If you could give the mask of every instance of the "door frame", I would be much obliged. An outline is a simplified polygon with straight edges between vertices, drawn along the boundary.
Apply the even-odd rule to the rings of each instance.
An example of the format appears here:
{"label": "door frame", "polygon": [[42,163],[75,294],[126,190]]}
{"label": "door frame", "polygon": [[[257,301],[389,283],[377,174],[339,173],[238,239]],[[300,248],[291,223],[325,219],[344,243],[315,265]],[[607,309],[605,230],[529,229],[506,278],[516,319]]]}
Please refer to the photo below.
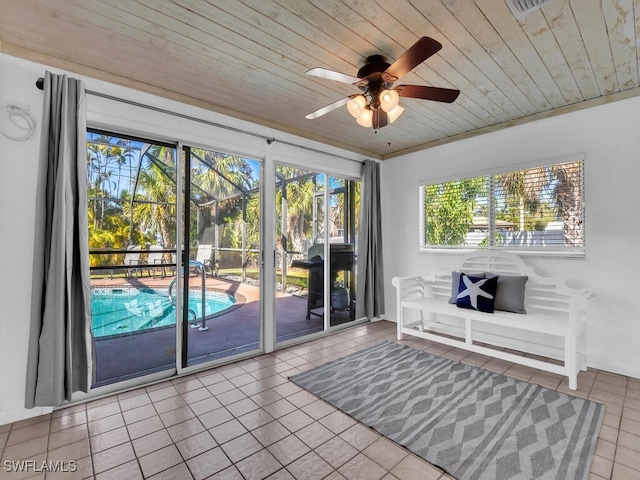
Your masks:
{"label": "door frame", "polygon": [[[330,202],[330,191],[329,184],[331,177],[340,178],[350,181],[362,181],[354,175],[328,168],[321,169],[306,162],[280,158],[268,157],[267,170],[270,174],[270,178],[265,178],[265,208],[269,208],[269,232],[264,232],[267,251],[274,253],[268,256],[273,270],[266,272],[272,280],[269,284],[269,291],[264,291],[265,301],[265,312],[270,312],[273,320],[267,323],[272,328],[272,332],[265,332],[265,344],[270,349],[264,349],[267,353],[325,336],[325,335],[369,321],[366,317],[361,318],[331,327],[330,322],[330,309],[324,309],[323,316],[323,330],[318,332],[290,339],[280,342],[276,342],[276,261],[277,254],[276,243],[276,166],[285,166],[318,173],[324,176],[323,202],[324,214],[323,226],[324,232],[324,258],[329,258],[330,251],[330,219],[328,207]],[[324,262],[324,305],[330,305],[331,292],[330,288],[330,262]],[[355,207],[350,207],[349,215],[355,214]]]}
{"label": "door frame", "polygon": [[[238,156],[258,162],[260,179],[260,223],[259,227],[260,237],[259,246],[261,261],[261,266],[259,274],[259,320],[258,349],[240,353],[193,365],[187,365],[188,347],[183,340],[188,328],[188,311],[182,306],[183,295],[182,282],[177,282],[176,294],[180,301],[180,310],[176,307],[176,375],[180,376],[248,358],[267,352],[265,345],[266,334],[265,305],[265,253],[265,225],[269,223],[264,221],[265,217],[265,158],[254,155],[229,151],[225,149],[186,142],[179,142],[180,155],[185,155],[185,162],[178,161],[177,176],[180,180],[178,190],[185,189],[184,198],[186,199],[190,192],[190,180],[183,186],[183,178],[187,178],[182,170],[186,164],[190,169],[190,158],[187,162],[186,149],[198,148],[225,154]],[[189,250],[183,246],[185,238],[188,232],[181,232],[190,219],[180,218],[177,224],[176,269],[181,272],[183,259],[177,252]],[[177,195],[176,209],[177,213],[181,217],[184,209],[191,210],[183,205],[183,195]]]}

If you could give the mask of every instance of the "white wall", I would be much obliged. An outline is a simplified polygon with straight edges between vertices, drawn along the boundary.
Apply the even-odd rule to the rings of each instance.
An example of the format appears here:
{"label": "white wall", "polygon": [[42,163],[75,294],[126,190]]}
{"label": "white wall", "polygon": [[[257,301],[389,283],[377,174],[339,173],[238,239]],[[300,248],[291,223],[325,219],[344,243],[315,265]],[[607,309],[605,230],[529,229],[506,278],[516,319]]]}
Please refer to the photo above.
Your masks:
{"label": "white wall", "polygon": [[[35,194],[40,134],[39,126],[42,107],[42,92],[36,88],[35,83],[48,67],[0,54],[0,107],[10,104],[18,104],[29,108],[38,125],[32,137],[24,142],[11,141],[0,134],[0,272],[0,425],[46,412],[47,409],[24,410],[24,398],[31,297]],[[263,184],[266,188],[275,184],[273,177],[274,161],[296,162],[344,176],[359,177],[361,157],[355,154],[204,110],[70,73],[73,77],[83,79],[87,89],[134,101],[216,123],[275,138],[275,142],[268,146],[265,139],[152,111],[91,95],[87,97],[87,120],[90,127],[142,135],[155,139],[175,141],[241,154],[263,160],[265,175]],[[16,136],[22,132],[13,130],[5,111],[0,110],[0,130]],[[265,249],[273,248],[274,230],[265,221]],[[329,155],[285,145],[277,140],[289,142],[325,152]],[[270,301],[265,291],[265,306]],[[271,205],[267,197],[265,211]],[[58,69],[48,69],[63,74]],[[338,158],[330,154],[349,158]]]}
{"label": "white wall", "polygon": [[390,283],[393,276],[418,275],[433,269],[445,269],[456,267],[457,255],[418,253],[418,185],[421,181],[438,180],[449,176],[581,153],[585,155],[586,222],[586,259],[526,258],[540,274],[568,278],[573,286],[592,289],[596,294],[589,311],[587,331],[588,366],[640,378],[640,326],[638,311],[637,276],[640,263],[636,258],[640,228],[637,193],[640,174],[640,136],[637,127],[640,123],[640,97],[631,99],[538,121],[407,155],[383,162],[381,172],[383,193],[384,255],[386,318],[396,320],[395,290]]}
{"label": "white wall", "polygon": [[[35,186],[37,174],[36,164],[40,140],[39,121],[41,109],[37,89],[17,88],[21,83],[34,85],[35,80],[0,57],[0,109],[10,103],[29,108],[38,123],[32,137],[23,142],[11,141],[0,134],[0,257],[0,425],[27,414],[23,412],[28,335],[30,318],[32,266],[35,198]],[[0,111],[0,130],[14,136],[20,136],[21,132],[8,121],[6,110]],[[33,415],[44,413],[44,409],[34,409]]]}

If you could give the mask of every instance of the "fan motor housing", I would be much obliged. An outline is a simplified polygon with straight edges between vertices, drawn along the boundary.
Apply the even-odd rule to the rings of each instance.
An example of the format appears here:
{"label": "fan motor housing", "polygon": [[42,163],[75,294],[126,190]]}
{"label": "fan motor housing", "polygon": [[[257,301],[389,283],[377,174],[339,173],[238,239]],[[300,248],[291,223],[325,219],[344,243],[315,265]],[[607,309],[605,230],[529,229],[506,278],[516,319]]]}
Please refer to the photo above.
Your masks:
{"label": "fan motor housing", "polygon": [[379,55],[373,55],[366,58],[364,66],[360,68],[357,74],[358,78],[368,78],[370,75],[375,74],[381,75],[390,65],[386,60],[385,56]]}
{"label": "fan motor housing", "polygon": [[357,74],[358,78],[366,79],[367,83],[359,87],[365,95],[369,95],[371,99],[370,107],[374,109],[378,108],[380,104],[379,95],[381,91],[392,86],[392,82],[383,81],[382,75],[390,66],[385,57],[381,55],[371,55],[365,61],[365,65],[359,69]]}

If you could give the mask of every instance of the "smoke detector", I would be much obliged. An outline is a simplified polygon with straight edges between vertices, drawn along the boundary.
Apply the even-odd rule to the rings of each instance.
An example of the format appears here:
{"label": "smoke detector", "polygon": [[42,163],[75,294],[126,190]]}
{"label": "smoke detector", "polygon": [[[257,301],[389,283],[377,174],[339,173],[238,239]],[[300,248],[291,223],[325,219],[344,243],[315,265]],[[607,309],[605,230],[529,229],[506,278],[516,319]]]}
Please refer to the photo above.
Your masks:
{"label": "smoke detector", "polygon": [[521,17],[532,11],[541,7],[552,0],[504,0],[516,17]]}

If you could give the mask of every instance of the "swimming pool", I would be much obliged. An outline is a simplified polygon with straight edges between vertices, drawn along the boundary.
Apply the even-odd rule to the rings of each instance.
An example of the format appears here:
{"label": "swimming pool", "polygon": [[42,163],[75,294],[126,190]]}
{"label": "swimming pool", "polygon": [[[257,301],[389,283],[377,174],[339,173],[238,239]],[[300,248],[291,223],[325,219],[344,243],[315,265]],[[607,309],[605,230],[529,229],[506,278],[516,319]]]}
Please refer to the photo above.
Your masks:
{"label": "swimming pool", "polygon": [[[95,338],[140,332],[152,329],[175,325],[175,307],[170,301],[168,295],[168,289],[132,288],[109,288],[93,287],[92,292],[92,331]],[[236,303],[236,299],[231,295],[225,293],[213,291],[205,291],[205,312],[207,316],[226,310]],[[189,309],[194,312],[199,320],[202,316],[202,295],[200,289],[192,289],[189,296]],[[190,322],[194,318],[190,314]]]}

